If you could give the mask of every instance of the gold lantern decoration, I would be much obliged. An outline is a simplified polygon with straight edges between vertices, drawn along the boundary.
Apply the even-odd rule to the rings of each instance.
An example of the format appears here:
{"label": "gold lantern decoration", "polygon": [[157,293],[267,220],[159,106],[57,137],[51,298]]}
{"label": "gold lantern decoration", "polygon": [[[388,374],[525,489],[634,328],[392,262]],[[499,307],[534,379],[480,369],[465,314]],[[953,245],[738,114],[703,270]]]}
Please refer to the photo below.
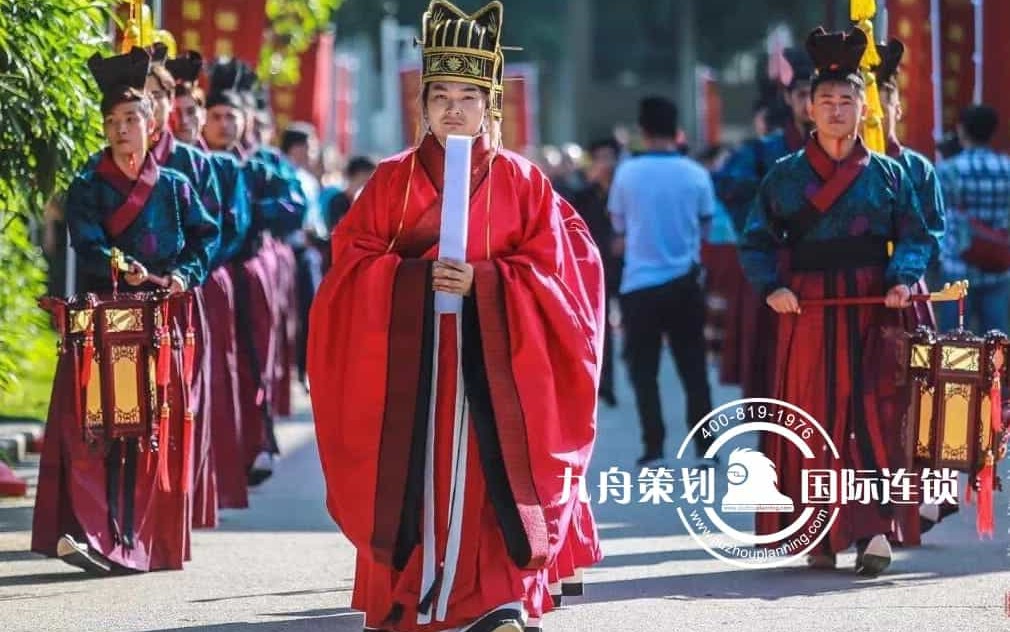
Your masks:
{"label": "gold lantern decoration", "polygon": [[[1005,333],[993,330],[980,337],[963,328],[964,298],[967,292],[967,282],[962,282],[945,287],[940,300],[958,300],[961,323],[955,331],[940,334],[927,327],[919,327],[913,334],[906,334],[904,344],[900,345],[905,372],[904,376],[909,395],[904,441],[908,465],[938,469],[947,468],[970,473],[974,485],[979,473],[1005,456],[1005,433],[1002,420],[1002,388],[1006,381],[1006,358],[1010,340]],[[998,476],[992,475],[992,486],[1000,485]]]}
{"label": "gold lantern decoration", "polygon": [[974,475],[986,465],[987,459],[1002,459],[1002,433],[1001,388],[1004,381],[1006,352],[1009,340],[1003,332],[991,331],[982,338],[962,329],[940,335],[929,328],[921,327],[911,336],[908,347],[908,367],[911,380],[906,443],[906,455],[911,463],[924,467],[954,469]]}

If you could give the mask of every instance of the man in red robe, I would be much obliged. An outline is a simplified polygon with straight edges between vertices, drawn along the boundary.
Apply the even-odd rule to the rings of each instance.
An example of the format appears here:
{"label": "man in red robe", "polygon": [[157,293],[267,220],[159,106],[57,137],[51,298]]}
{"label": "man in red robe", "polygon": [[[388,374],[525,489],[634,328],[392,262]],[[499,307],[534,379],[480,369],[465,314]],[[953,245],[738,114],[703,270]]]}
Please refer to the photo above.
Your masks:
{"label": "man in red robe", "polygon": [[[424,15],[422,100],[427,132],[418,146],[382,162],[333,235],[333,262],[310,312],[308,368],[318,440],[331,515],[358,550],[353,606],[365,612],[365,629],[395,631],[461,630],[507,632],[540,629],[539,617],[552,607],[547,585],[601,559],[595,524],[588,504],[580,501],[575,477],[584,476],[595,439],[596,391],[602,342],[603,275],[600,257],[583,221],[553,190],[547,178],[529,161],[499,147],[502,54],[499,43],[502,7],[497,1],[469,16],[443,0],[435,0]],[[446,138],[449,134],[473,136],[466,263],[438,258]],[[433,304],[434,290],[464,296],[462,315],[435,315]]]}

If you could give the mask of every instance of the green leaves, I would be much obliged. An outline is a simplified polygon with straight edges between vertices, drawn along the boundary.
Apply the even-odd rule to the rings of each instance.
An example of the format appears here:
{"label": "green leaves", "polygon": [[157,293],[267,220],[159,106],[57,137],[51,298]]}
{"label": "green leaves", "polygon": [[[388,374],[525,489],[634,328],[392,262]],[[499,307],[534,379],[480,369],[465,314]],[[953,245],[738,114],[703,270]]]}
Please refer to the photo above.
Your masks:
{"label": "green leaves", "polygon": [[94,45],[104,37],[112,0],[0,0],[0,225],[8,224],[12,216],[39,217],[46,200],[57,190],[67,185],[76,167],[101,145],[101,130],[97,91],[87,70],[86,59],[97,51],[108,53]]}
{"label": "green leaves", "polygon": [[303,0],[299,2],[291,2],[287,0],[267,0],[265,7],[267,18],[270,24],[270,32],[261,51],[258,73],[261,80],[275,86],[286,86],[295,85],[300,81],[299,56],[310,47],[316,35],[329,27],[332,14],[341,4],[343,0]]}
{"label": "green leaves", "polygon": [[37,374],[39,365],[51,368],[53,349],[31,352],[38,347],[31,344],[45,331],[45,315],[36,305],[36,299],[45,292],[45,263],[37,246],[29,239],[29,225],[38,226],[47,199],[68,186],[74,173],[103,142],[97,92],[85,63],[94,52],[109,53],[105,39],[112,0],[0,0],[0,267],[6,280],[0,283],[0,394],[18,391],[19,377]]}

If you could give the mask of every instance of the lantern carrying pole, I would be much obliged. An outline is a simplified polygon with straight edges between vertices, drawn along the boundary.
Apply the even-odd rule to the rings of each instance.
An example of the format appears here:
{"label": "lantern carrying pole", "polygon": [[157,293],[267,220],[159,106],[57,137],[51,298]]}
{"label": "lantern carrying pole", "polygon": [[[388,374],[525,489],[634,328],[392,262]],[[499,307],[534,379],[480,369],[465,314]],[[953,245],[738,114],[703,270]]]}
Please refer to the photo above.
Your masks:
{"label": "lantern carrying pole", "polygon": [[[968,284],[966,280],[951,283],[947,283],[942,290],[928,294],[911,295],[910,300],[914,302],[938,302],[959,301],[962,325],[963,328],[963,303],[968,291]],[[876,305],[885,303],[885,298],[880,296],[863,296],[858,297],[821,298],[815,299],[801,299],[800,304],[801,308],[812,307],[834,307],[864,305]]]}

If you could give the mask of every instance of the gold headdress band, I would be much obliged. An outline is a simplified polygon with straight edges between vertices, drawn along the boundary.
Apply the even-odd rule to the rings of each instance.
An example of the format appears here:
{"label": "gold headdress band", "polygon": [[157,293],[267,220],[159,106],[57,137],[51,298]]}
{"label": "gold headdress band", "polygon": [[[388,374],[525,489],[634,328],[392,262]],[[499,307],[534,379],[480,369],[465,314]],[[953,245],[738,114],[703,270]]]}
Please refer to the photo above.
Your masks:
{"label": "gold headdress band", "polygon": [[422,48],[422,86],[437,81],[469,83],[487,90],[490,96],[490,111],[493,118],[500,121],[502,115],[502,96],[504,72],[504,56],[500,41],[503,12],[503,6],[500,1],[494,0],[473,14],[467,14],[446,0],[433,0],[422,18],[422,35],[420,41]]}

